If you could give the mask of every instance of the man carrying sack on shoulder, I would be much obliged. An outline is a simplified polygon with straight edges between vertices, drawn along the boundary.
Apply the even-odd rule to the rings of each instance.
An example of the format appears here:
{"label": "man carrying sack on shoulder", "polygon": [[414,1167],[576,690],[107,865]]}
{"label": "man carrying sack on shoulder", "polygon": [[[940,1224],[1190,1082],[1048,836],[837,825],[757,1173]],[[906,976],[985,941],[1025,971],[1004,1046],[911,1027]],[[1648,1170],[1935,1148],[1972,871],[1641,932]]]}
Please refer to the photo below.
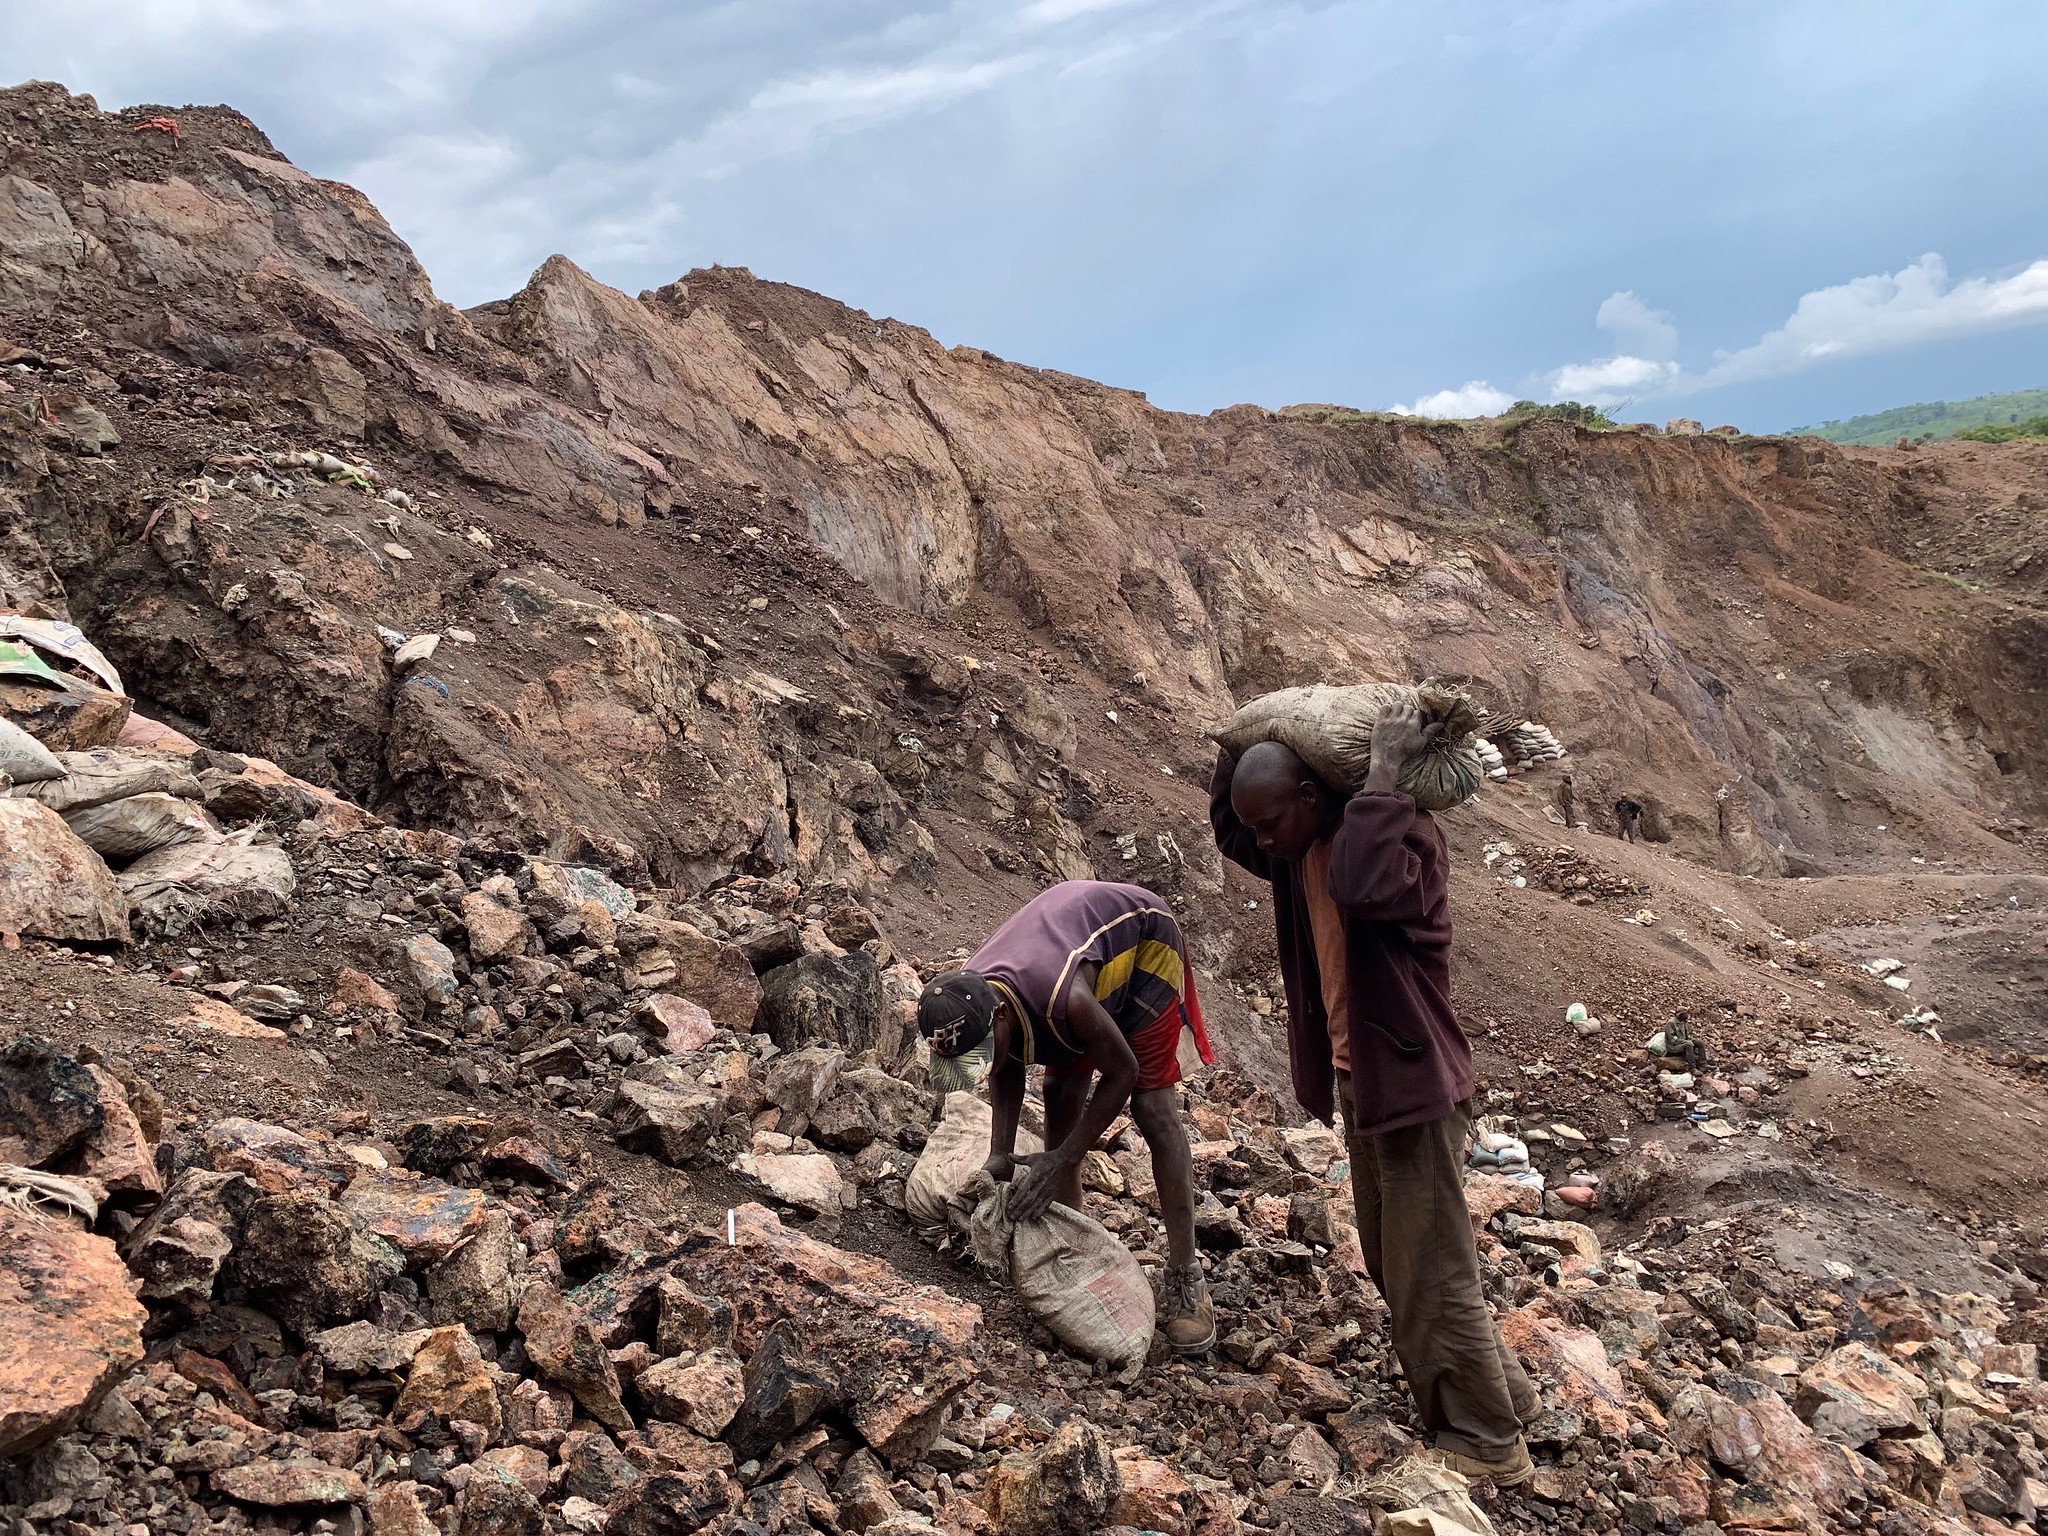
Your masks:
{"label": "man carrying sack on shoulder", "polygon": [[1474,1090],[1470,1047],[1450,1004],[1447,846],[1432,817],[1397,787],[1402,766],[1431,743],[1431,730],[1412,706],[1384,708],[1372,729],[1369,776],[1348,801],[1325,784],[1288,747],[1269,741],[1220,758],[1211,785],[1211,824],[1223,855],[1272,884],[1278,948],[1288,1002],[1290,1057],[1295,1094],[1304,1108],[1328,1124],[1341,1112],[1350,1155],[1360,1240],[1368,1269],[1388,1308],[1394,1346],[1439,1460],[1463,1475],[1515,1487],[1534,1475],[1521,1426],[1541,1408],[1539,1396],[1501,1336],[1484,1300],[1462,1177]]}

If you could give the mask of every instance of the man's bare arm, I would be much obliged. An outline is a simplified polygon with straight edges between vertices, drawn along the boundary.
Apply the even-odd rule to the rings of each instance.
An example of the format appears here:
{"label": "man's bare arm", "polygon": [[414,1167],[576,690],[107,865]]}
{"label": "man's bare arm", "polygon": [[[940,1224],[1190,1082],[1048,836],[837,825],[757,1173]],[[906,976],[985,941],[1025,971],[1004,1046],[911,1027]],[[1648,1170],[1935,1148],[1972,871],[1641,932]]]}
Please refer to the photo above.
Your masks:
{"label": "man's bare arm", "polygon": [[1069,994],[1066,1019],[1068,1032],[1078,1046],[1092,1057],[1101,1075],[1073,1131],[1061,1146],[1024,1160],[1032,1168],[1032,1176],[1013,1192],[1008,1211],[1018,1222],[1038,1219],[1053,1202],[1054,1187],[1061,1173],[1078,1166],[1126,1106],[1139,1080],[1139,1066],[1128,1042],[1086,984],[1077,980]]}

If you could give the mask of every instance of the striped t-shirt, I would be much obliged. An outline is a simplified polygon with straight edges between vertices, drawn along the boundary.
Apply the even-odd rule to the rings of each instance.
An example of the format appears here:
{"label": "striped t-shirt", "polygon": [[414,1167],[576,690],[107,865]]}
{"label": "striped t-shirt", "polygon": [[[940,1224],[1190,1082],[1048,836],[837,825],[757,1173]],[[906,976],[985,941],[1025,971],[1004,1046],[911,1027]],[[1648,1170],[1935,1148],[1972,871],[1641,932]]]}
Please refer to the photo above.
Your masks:
{"label": "striped t-shirt", "polygon": [[1068,881],[1045,890],[1006,921],[967,963],[1007,999],[1028,1025],[1025,1061],[1056,1067],[1076,1061],[1086,1054],[1069,1029],[1065,1007],[1076,970],[1091,961],[1099,967],[1093,992],[1127,1039],[1152,1023],[1179,1001],[1184,989],[1184,945],[1181,931],[1164,898],[1140,886],[1094,881]]}

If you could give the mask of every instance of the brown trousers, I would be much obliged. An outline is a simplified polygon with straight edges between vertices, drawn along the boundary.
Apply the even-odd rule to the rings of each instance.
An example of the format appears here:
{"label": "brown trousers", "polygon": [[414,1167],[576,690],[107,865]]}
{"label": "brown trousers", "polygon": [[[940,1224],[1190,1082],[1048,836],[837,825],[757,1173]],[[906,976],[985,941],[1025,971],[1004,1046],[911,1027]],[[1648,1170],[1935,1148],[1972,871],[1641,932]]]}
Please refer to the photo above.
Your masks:
{"label": "brown trousers", "polygon": [[1475,1238],[1463,1191],[1462,1172],[1471,1117],[1469,1101],[1443,1119],[1373,1136],[1358,1136],[1348,1075],[1339,1073],[1338,1085],[1353,1179],[1359,1236],[1368,1271],[1388,1307],[1393,1346],[1434,1446],[1483,1461],[1511,1456],[1525,1418],[1535,1417],[1541,1397],[1503,1339],[1482,1295]]}

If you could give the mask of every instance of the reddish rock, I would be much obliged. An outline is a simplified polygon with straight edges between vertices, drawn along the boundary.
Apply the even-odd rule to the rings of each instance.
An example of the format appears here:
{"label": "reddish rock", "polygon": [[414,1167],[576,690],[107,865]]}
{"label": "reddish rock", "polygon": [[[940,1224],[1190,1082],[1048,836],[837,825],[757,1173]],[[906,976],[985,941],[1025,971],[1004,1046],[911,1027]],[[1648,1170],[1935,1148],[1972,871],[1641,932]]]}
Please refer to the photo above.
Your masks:
{"label": "reddish rock", "polygon": [[1512,1310],[1501,1319],[1502,1336],[1532,1374],[1549,1378],[1563,1404],[1584,1415],[1606,1434],[1625,1437],[1638,1421],[1655,1426],[1660,1418],[1650,1405],[1632,1400],[1597,1334],[1564,1325],[1554,1316],[1533,1306]]}
{"label": "reddish rock", "polygon": [[669,1055],[682,1055],[699,1050],[709,1043],[718,1026],[707,1009],[685,998],[665,993],[655,993],[641,1000],[635,1007],[634,1016],[657,1049]]}
{"label": "reddish rock", "polygon": [[1186,1480],[1169,1464],[1149,1457],[1136,1447],[1121,1447],[1113,1453],[1119,1479],[1119,1492],[1110,1517],[1117,1524],[1174,1536],[1186,1536],[1190,1528],[1194,1492]]}
{"label": "reddish rock", "polygon": [[1560,1271],[1564,1279],[1577,1279],[1600,1267],[1602,1260],[1601,1244],[1590,1228],[1575,1222],[1536,1220],[1522,1222],[1515,1231],[1514,1241],[1532,1241],[1557,1249],[1561,1256]]}
{"label": "reddish rock", "polygon": [[246,1419],[255,1420],[261,1418],[261,1409],[244,1385],[223,1361],[182,1347],[172,1353],[172,1361],[178,1373],[194,1385],[209,1392]]}
{"label": "reddish rock", "polygon": [[1283,1403],[1295,1407],[1304,1414],[1316,1417],[1341,1412],[1351,1405],[1351,1395],[1330,1371],[1285,1354],[1277,1354],[1264,1366],[1264,1373],[1277,1383]]}
{"label": "reddish rock", "polygon": [[213,1472],[210,1480],[215,1490],[239,1501],[267,1507],[360,1503],[367,1495],[366,1485],[358,1474],[315,1460],[261,1460]]}
{"label": "reddish rock", "polygon": [[984,1506],[1001,1536],[1092,1536],[1116,1506],[1121,1493],[1120,1467],[1098,1429],[1084,1418],[1070,1418],[1035,1457],[1012,1453],[989,1476]]}
{"label": "reddish rock", "polygon": [[788,1204],[816,1212],[835,1212],[850,1204],[850,1191],[832,1158],[819,1153],[746,1153],[733,1160],[734,1170],[758,1181],[773,1197]]}
{"label": "reddish rock", "polygon": [[1742,1486],[1716,1489],[1714,1517],[1724,1525],[1788,1528],[1771,1523],[1777,1511],[1807,1503],[1827,1513],[1840,1513],[1861,1488],[1862,1474],[1854,1454],[1815,1435],[1773,1391],[1741,1378],[1726,1378],[1724,1393],[1695,1385],[1684,1388],[1670,1407],[1669,1435],[1674,1447],[1693,1456],[1703,1455],[1744,1481]]}
{"label": "reddish rock", "polygon": [[[0,884],[0,935],[26,935],[67,942],[129,942],[129,904],[103,859],[80,839],[55,811],[28,798],[0,798],[0,864],[9,874]],[[32,693],[48,694],[53,691],[37,687]]]}
{"label": "reddish rock", "polygon": [[1928,1427],[1919,1402],[1928,1394],[1926,1384],[1918,1374],[1859,1342],[1838,1348],[1801,1374],[1793,1407],[1818,1434],[1852,1448],[1862,1447],[1886,1432],[1907,1429],[1923,1432]]}
{"label": "reddish rock", "polygon": [[718,1022],[743,1033],[753,1025],[761,998],[761,985],[751,962],[739,948],[709,937],[687,923],[634,914],[618,923],[618,941],[621,951],[632,954],[632,968],[638,984],[653,990],[678,994],[705,1007]]}
{"label": "reddish rock", "polygon": [[487,1197],[481,1191],[456,1187],[430,1177],[395,1171],[359,1173],[341,1196],[341,1203],[364,1228],[394,1245],[410,1264],[433,1263],[443,1259],[484,1225],[488,1207]]}
{"label": "reddish rock", "polygon": [[550,1478],[550,1458],[543,1452],[530,1446],[512,1445],[489,1451],[472,1463],[478,1474],[507,1478],[517,1483],[536,1498],[545,1496]]}
{"label": "reddish rock", "polygon": [[1414,1446],[1414,1437],[1383,1415],[1355,1408],[1328,1418],[1327,1427],[1330,1438],[1342,1456],[1347,1471],[1356,1477],[1366,1477],[1379,1466],[1397,1460]]}
{"label": "reddish rock", "polygon": [[730,1355],[715,1351],[688,1361],[678,1359],[662,1360],[640,1374],[634,1385],[652,1417],[682,1424],[712,1439],[724,1433],[741,1409],[747,1390],[742,1364]]}
{"label": "reddish rock", "polygon": [[598,1423],[617,1430],[630,1430],[634,1424],[622,1401],[619,1377],[606,1346],[581,1311],[550,1286],[539,1282],[528,1287],[519,1304],[517,1326],[525,1338],[527,1353],[542,1376],[568,1391]]}
{"label": "reddish rock", "polygon": [[533,925],[524,912],[501,904],[488,895],[479,891],[467,893],[461,900],[460,911],[467,933],[469,953],[473,962],[487,962],[509,955],[526,953],[535,935]]}
{"label": "reddish rock", "polygon": [[474,1231],[426,1271],[425,1286],[430,1302],[430,1318],[437,1324],[462,1323],[479,1332],[498,1333],[509,1327],[516,1308],[526,1254],[516,1235],[511,1216],[502,1208],[489,1208]]}
{"label": "reddish rock", "polygon": [[188,1005],[190,1012],[178,1024],[204,1034],[217,1034],[239,1039],[267,1041],[282,1041],[287,1037],[281,1029],[260,1023],[224,1002],[211,998],[200,997],[191,999]]}
{"label": "reddish rock", "polygon": [[86,1067],[96,1084],[103,1121],[86,1143],[79,1157],[78,1172],[103,1184],[114,1198],[161,1195],[164,1186],[155,1166],[153,1150],[120,1082],[101,1066]]}
{"label": "reddish rock", "polygon": [[308,1186],[331,1193],[345,1187],[358,1168],[343,1150],[328,1140],[312,1138],[280,1127],[233,1117],[211,1123],[196,1137],[196,1160],[213,1170],[244,1173],[264,1194],[278,1194]]}
{"label": "reddish rock", "polygon": [[1466,1174],[1464,1188],[1466,1203],[1476,1229],[1482,1227],[1501,1214],[1511,1212],[1532,1217],[1540,1215],[1542,1204],[1541,1191],[1502,1175],[1484,1172]]}
{"label": "reddish rock", "polygon": [[394,1416],[401,1421],[421,1410],[443,1419],[459,1419],[482,1425],[493,1439],[502,1430],[502,1412],[493,1375],[484,1363],[474,1337],[461,1325],[433,1329],[415,1350],[405,1384],[394,1408]]}
{"label": "reddish rock", "polygon": [[38,1218],[0,1204],[0,1459],[28,1450],[69,1429],[97,1406],[106,1393],[143,1358],[142,1330],[147,1314],[135,1297],[135,1284],[110,1241],[79,1231],[67,1223]]}
{"label": "reddish rock", "polygon": [[333,988],[334,1000],[347,1008],[364,1010],[395,1018],[399,1012],[399,1001],[392,992],[371,976],[351,967],[343,967],[337,973]]}
{"label": "reddish rock", "polygon": [[414,1482],[404,1481],[382,1485],[370,1493],[368,1507],[371,1536],[440,1536],[439,1528],[428,1513],[422,1485]]}

